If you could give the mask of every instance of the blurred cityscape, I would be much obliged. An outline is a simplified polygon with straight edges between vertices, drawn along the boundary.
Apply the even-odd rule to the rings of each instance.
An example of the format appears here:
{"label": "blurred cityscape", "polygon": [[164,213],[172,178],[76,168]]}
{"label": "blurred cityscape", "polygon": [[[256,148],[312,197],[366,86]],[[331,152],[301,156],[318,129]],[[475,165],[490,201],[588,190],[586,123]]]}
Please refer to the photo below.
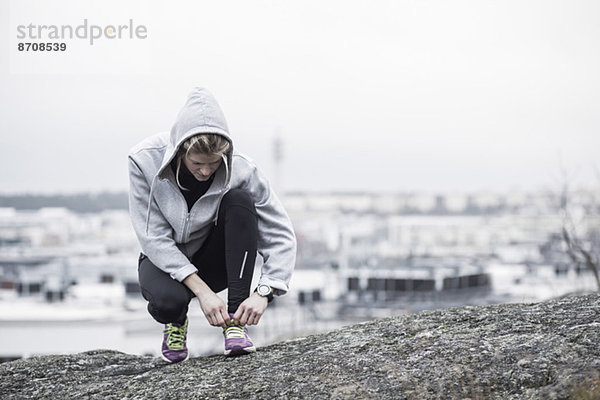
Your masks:
{"label": "blurred cityscape", "polygon": [[[276,299],[257,327],[251,327],[251,335],[259,345],[335,328],[353,322],[423,310],[465,305],[536,301],[567,294],[598,290],[597,280],[585,258],[576,258],[574,243],[587,250],[599,248],[600,208],[597,195],[593,191],[579,190],[568,195],[542,191],[525,193],[453,195],[360,193],[288,193],[282,200],[293,222],[298,240],[297,265],[288,295]],[[68,353],[100,348],[109,348],[135,354],[159,355],[162,327],[147,314],[137,281],[137,262],[140,249],[130,224],[124,195],[109,195],[113,207],[105,210],[97,202],[63,196],[64,207],[40,207],[35,198],[21,197],[16,201],[22,207],[8,206],[5,198],[0,211],[0,357],[3,361],[40,354]],[[197,305],[191,305],[189,347],[193,356],[222,352],[221,331],[208,325]],[[255,272],[257,281],[261,262],[259,256]]]}

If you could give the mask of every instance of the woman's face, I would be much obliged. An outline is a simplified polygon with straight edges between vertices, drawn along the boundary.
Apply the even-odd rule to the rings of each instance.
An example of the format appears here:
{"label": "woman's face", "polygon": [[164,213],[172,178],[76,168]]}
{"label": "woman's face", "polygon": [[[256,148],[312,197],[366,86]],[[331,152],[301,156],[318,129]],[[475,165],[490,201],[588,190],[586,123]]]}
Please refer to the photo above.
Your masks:
{"label": "woman's face", "polygon": [[185,165],[198,181],[205,181],[215,172],[222,162],[222,155],[194,153],[190,153],[189,155],[182,157]]}

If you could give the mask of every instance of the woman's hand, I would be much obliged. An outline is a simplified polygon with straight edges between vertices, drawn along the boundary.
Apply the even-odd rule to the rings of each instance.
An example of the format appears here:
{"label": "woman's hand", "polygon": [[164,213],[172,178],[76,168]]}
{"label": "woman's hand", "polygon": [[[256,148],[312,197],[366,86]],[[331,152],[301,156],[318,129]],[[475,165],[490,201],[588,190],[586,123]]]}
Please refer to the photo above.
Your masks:
{"label": "woman's hand", "polygon": [[211,293],[207,293],[198,298],[201,308],[206,318],[210,325],[215,326],[227,327],[228,323],[230,320],[225,303],[219,296],[212,292]]}
{"label": "woman's hand", "polygon": [[268,298],[261,296],[255,292],[240,305],[233,317],[235,323],[243,325],[257,325],[268,304]]}
{"label": "woman's hand", "polygon": [[226,306],[222,299],[214,293],[196,273],[192,273],[182,281],[196,296],[199,300],[200,306],[209,324],[215,326],[220,326],[224,328],[228,325],[230,318],[227,312]]}

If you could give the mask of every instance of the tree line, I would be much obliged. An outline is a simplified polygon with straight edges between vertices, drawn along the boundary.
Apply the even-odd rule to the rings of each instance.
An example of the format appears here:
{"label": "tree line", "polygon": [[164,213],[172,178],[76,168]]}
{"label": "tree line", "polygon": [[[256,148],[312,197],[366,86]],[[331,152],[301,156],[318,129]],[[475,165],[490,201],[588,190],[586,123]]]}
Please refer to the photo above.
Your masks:
{"label": "tree line", "polygon": [[98,212],[105,210],[128,210],[128,193],[124,191],[122,192],[110,192],[90,193],[68,194],[37,195],[29,194],[5,195],[0,195],[0,207],[9,207],[21,210],[35,210],[47,207],[63,207],[71,210],[75,212],[87,213]]}

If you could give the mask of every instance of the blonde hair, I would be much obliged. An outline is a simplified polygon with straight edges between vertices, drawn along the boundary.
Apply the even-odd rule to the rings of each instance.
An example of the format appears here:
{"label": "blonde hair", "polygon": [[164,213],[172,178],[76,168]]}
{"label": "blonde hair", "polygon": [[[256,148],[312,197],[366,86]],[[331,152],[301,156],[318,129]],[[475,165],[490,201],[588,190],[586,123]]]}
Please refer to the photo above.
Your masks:
{"label": "blonde hair", "polygon": [[186,141],[185,140],[178,151],[177,158],[176,178],[177,184],[182,190],[190,190],[181,185],[179,179],[179,174],[182,160],[190,154],[218,155],[221,156],[227,168],[227,160],[225,155],[230,147],[230,143],[224,136],[217,134],[201,134],[190,137]]}

